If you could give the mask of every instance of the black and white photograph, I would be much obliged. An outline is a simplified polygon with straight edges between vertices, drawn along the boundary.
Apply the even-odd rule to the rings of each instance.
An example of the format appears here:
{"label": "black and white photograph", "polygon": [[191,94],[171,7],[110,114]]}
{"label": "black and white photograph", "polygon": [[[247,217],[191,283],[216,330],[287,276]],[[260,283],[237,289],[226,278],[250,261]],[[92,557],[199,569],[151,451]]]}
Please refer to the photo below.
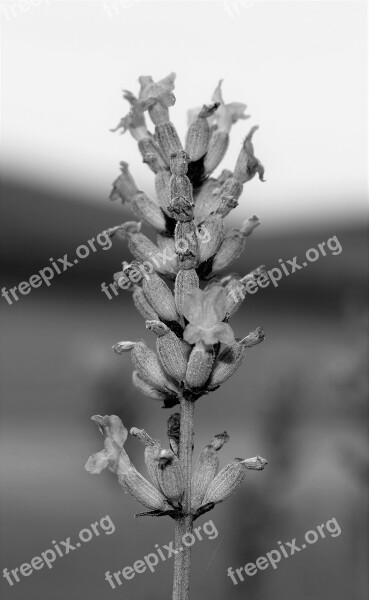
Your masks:
{"label": "black and white photograph", "polygon": [[1,69],[0,344],[0,593],[2,600],[347,600],[369,599],[369,406],[368,55],[368,2],[355,0],[0,0]]}

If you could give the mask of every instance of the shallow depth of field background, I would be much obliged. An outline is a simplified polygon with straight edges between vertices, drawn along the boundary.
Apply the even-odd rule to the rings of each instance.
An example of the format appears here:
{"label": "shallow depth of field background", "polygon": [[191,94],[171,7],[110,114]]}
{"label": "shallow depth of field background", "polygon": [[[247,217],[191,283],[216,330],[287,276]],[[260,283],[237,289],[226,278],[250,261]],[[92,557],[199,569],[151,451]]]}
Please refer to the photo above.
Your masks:
{"label": "shallow depth of field background", "polygon": [[[197,522],[212,519],[219,533],[216,539],[196,543],[193,549],[192,597],[302,600],[361,600],[367,597],[368,468],[367,279],[368,262],[366,184],[365,3],[359,2],[134,2],[130,4],[91,2],[44,2],[23,12],[17,2],[2,3],[3,62],[2,151],[3,166],[1,243],[3,259],[1,286],[15,286],[66,253],[73,257],[76,248],[107,227],[132,218],[128,208],[108,203],[111,182],[118,174],[118,161],[127,160],[140,187],[153,194],[153,179],[131,139],[107,132],[127,110],[121,99],[121,88],[137,92],[137,76],[150,73],[157,80],[175,69],[178,78],[173,119],[184,139],[186,109],[208,101],[219,77],[224,77],[225,101],[246,101],[251,118],[234,126],[230,152],[222,167],[232,168],[245,132],[256,122],[261,126],[255,137],[256,154],[265,164],[267,181],[248,183],[229,226],[256,212],[262,221],[233,270],[244,274],[260,264],[278,267],[278,258],[304,260],[305,251],[336,235],[343,253],[325,257],[247,299],[231,323],[238,337],[261,325],[266,333],[266,342],[250,350],[242,367],[221,389],[196,403],[195,453],[216,434],[226,429],[232,438],[221,453],[222,465],[236,457],[265,456],[270,462],[263,472],[250,472],[240,492]],[[168,411],[138,393],[131,383],[132,368],[129,355],[115,356],[110,349],[115,341],[143,338],[155,344],[126,291],[110,301],[99,289],[129,256],[126,245],[117,240],[110,251],[101,250],[10,306],[2,299],[1,385],[2,474],[0,568],[14,569],[52,546],[50,540],[76,539],[79,531],[108,514],[117,528],[113,535],[100,535],[78,549],[11,587],[1,579],[2,598],[20,600],[125,598],[147,600],[170,597],[173,562],[159,563],[155,573],[145,572],[112,591],[104,579],[105,571],[118,571],[174,538],[172,520],[132,519],[142,506],[124,494],[110,472],[93,478],[83,470],[87,457],[102,447],[102,439],[89,417],[94,414],[118,414],[127,427],[138,426],[165,442]],[[338,538],[329,536],[286,560],[234,586],[226,573],[228,567],[238,568],[277,547],[277,541],[302,540],[305,532],[334,517],[343,531]],[[131,459],[144,473],[143,448],[134,438],[126,443]]]}

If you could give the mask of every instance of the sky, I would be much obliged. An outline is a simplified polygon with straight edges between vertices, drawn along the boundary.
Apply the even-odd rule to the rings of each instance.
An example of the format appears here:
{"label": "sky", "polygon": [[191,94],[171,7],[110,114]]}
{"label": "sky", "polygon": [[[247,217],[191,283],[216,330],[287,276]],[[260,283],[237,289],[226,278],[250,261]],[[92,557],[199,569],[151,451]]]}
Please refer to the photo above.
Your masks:
{"label": "sky", "polygon": [[358,221],[367,211],[366,168],[367,162],[367,3],[358,1],[261,1],[231,0],[207,2],[178,1],[108,0],[104,1],[11,0],[1,2],[1,53],[2,75],[1,114],[1,151],[3,172],[22,179],[83,193],[89,202],[106,202],[120,159],[128,162],[140,188],[153,194],[153,179],[129,134],[121,135],[109,131],[129,109],[122,97],[123,88],[138,93],[138,76],[151,74],[157,80],[173,71],[177,73],[175,94],[177,99],[170,116],[184,140],[187,109],[209,102],[218,80],[222,77],[225,102],[246,102],[250,119],[237,123],[232,130],[230,150],[221,168],[233,168],[244,137],[253,124],[261,127],[254,137],[255,153],[265,165],[265,184],[255,179],[246,185],[238,213],[244,218],[256,212],[267,226],[325,221]]}

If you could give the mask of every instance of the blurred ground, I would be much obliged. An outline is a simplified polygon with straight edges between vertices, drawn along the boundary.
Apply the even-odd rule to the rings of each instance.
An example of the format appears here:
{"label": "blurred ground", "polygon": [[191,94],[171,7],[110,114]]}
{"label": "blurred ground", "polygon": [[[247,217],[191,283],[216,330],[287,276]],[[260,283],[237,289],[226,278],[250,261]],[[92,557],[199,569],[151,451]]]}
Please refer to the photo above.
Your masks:
{"label": "blurred ground", "polygon": [[[220,457],[224,463],[236,456],[248,457],[260,453],[270,461],[263,473],[251,472],[241,492],[200,520],[213,520],[219,532],[218,538],[197,543],[193,550],[192,597],[267,599],[340,600],[367,598],[368,466],[367,290],[366,285],[368,254],[366,225],[344,227],[333,222],[317,230],[277,231],[266,236],[261,229],[256,230],[243,257],[233,269],[243,274],[261,263],[270,268],[278,265],[278,258],[290,259],[336,234],[344,250],[337,256],[329,255],[281,282],[278,288],[269,288],[247,298],[231,325],[239,336],[262,324],[267,340],[250,351],[246,361],[233,378],[212,395],[202,398],[196,406],[196,452],[215,434],[226,429],[232,438]],[[116,571],[173,539],[172,521],[133,519],[140,506],[124,494],[108,472],[93,478],[83,470],[87,457],[102,446],[96,427],[89,421],[91,414],[117,413],[128,427],[136,425],[165,441],[166,419],[172,411],[163,411],[157,403],[139,395],[130,382],[132,368],[128,356],[113,356],[111,344],[122,339],[150,338],[127,293],[108,301],[99,289],[102,281],[110,282],[122,259],[129,257],[125,246],[114,245],[111,250],[97,253],[53,280],[52,285],[34,290],[10,306],[1,298],[2,319],[1,378],[2,499],[1,568],[14,569],[51,546],[51,540],[63,540],[107,514],[117,527],[114,535],[96,537],[76,551],[11,587],[2,579],[2,598],[52,600],[84,598],[91,600],[122,595],[130,599],[153,600],[170,596],[172,564],[161,563],[154,574],[145,572],[112,591],[104,579],[105,570]],[[24,186],[23,182],[4,182],[2,190],[2,214],[1,245],[4,252],[2,284],[10,288],[47,265],[50,257],[60,257],[108,226],[124,221],[122,207],[101,204],[101,209],[65,199],[62,190],[46,192]],[[335,516],[343,534],[323,540],[285,561],[234,586],[226,573],[228,567],[238,568],[277,547],[277,540],[301,539],[305,532]],[[134,439],[127,443],[128,452],[138,467],[143,468],[143,449]]]}

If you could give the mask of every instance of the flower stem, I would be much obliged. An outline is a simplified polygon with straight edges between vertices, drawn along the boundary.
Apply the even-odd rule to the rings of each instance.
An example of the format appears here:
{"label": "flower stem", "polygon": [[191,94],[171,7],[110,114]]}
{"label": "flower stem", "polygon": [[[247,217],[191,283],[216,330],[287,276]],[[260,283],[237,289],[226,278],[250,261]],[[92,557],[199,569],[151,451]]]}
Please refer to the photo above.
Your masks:
{"label": "flower stem", "polygon": [[187,534],[191,534],[193,527],[193,517],[191,514],[191,477],[193,430],[194,402],[185,398],[181,398],[180,411],[180,430],[179,457],[184,475],[185,489],[182,503],[183,515],[176,520],[175,533],[175,548],[177,552],[175,556],[174,567],[173,600],[188,600],[189,596],[190,570],[191,547],[186,547],[183,541],[183,537]]}

